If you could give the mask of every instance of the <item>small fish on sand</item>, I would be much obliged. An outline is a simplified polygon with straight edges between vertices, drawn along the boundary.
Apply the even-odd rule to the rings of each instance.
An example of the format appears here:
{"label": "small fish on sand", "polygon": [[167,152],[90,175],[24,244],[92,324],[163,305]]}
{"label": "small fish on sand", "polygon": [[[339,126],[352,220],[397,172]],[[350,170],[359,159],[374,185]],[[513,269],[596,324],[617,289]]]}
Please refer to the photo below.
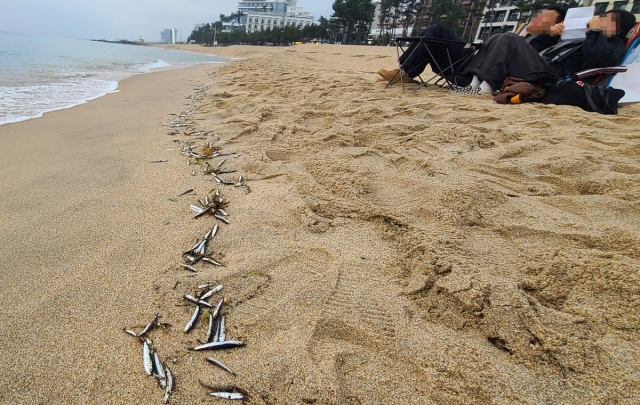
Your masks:
{"label": "small fish on sand", "polygon": [[234,376],[236,376],[236,374],[226,366],[224,364],[217,360],[210,357],[207,357],[206,360],[211,363],[215,365],[225,371],[226,371]]}

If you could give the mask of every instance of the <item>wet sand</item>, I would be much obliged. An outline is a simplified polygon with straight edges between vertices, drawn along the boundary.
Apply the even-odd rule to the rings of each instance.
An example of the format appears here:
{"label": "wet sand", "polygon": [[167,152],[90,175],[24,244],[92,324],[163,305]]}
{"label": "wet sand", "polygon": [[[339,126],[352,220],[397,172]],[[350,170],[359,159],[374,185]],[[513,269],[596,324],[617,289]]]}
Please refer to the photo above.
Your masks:
{"label": "wet sand", "polygon": [[[394,67],[394,48],[307,45],[293,48],[205,48],[181,45],[180,49],[244,58],[226,65],[139,76],[121,83],[121,92],[36,120],[0,127],[0,143],[3,280],[0,290],[0,344],[4,354],[0,403],[161,403],[163,391],[143,373],[140,344],[120,330],[125,326],[139,331],[158,312],[164,325],[149,335],[179,381],[172,404],[215,402],[196,381],[237,385],[251,393],[250,403],[397,404],[538,403],[632,403],[640,396],[638,335],[640,195],[639,106],[624,107],[616,117],[589,114],[575,108],[537,105],[500,106],[487,97],[457,96],[433,87],[413,93],[375,83],[377,69]],[[188,206],[218,185],[198,165],[188,165],[177,141],[212,144],[240,157],[227,157],[224,166],[238,172],[222,176],[235,182],[241,173],[248,187],[221,186],[231,224],[223,225],[210,250],[224,268],[196,265],[202,271],[194,276],[179,268],[181,253],[216,222],[211,216],[195,220]],[[186,351],[206,336],[206,323],[201,321],[188,336],[182,330],[193,310],[181,297],[203,282],[223,282],[228,339],[244,340],[247,347],[212,354],[239,374],[235,378],[204,362],[207,354]],[[201,86],[210,86],[196,98],[195,111],[183,119],[187,126],[171,129],[160,124],[184,109]],[[175,197],[191,187],[196,194]]]}

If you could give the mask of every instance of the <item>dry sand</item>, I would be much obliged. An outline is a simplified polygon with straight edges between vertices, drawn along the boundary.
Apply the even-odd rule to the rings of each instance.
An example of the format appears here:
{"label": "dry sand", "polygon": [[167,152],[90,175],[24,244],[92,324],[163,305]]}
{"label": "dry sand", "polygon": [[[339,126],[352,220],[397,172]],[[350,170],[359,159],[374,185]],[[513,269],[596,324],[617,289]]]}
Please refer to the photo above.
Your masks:
{"label": "dry sand", "polygon": [[[139,331],[157,311],[166,325],[149,335],[178,378],[173,404],[216,403],[196,381],[239,385],[251,394],[250,403],[384,404],[637,403],[640,396],[639,234],[640,230],[640,106],[624,107],[614,118],[585,112],[576,108],[538,105],[501,106],[487,97],[457,96],[433,87],[413,93],[375,83],[375,70],[394,67],[395,48],[304,45],[296,48],[205,48],[181,45],[182,49],[244,59],[226,65],[144,75],[123,82],[119,93],[33,121],[0,127],[0,195],[2,275],[0,290],[1,403],[161,403],[162,391],[143,373],[140,344],[119,330],[125,326]],[[231,224],[222,226],[212,245],[213,255],[227,266],[219,269],[198,265],[202,272],[194,276],[180,269],[181,253],[216,222],[209,216],[194,220],[188,206],[217,185],[180,155],[178,140],[213,144],[241,156],[223,164],[243,175],[248,187],[222,187]],[[247,347],[212,354],[239,374],[235,378],[203,362],[207,354],[185,351],[205,337],[206,323],[201,321],[189,336],[181,332],[193,309],[180,298],[202,282],[223,282],[229,338],[245,340]],[[212,86],[198,96],[195,110],[178,134],[162,125],[201,86]],[[213,131],[209,136],[187,136],[195,131]],[[175,196],[190,187],[196,195]]]}

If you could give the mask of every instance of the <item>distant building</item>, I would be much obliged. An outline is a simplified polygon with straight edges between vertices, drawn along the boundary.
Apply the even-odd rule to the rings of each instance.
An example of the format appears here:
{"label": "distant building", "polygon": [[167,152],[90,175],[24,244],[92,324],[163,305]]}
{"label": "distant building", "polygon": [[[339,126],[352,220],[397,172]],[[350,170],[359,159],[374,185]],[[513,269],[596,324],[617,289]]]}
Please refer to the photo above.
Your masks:
{"label": "distant building", "polygon": [[164,30],[160,33],[161,37],[161,43],[174,44],[175,44],[177,35],[177,29],[173,28],[174,29],[166,29]]}
{"label": "distant building", "polygon": [[497,2],[492,9],[486,7],[484,11],[484,16],[481,21],[475,36],[474,42],[487,41],[490,36],[498,33],[515,32],[519,26],[520,14],[518,7],[514,5],[514,1],[511,0],[502,4]]}
{"label": "distant building", "polygon": [[[376,39],[380,37],[384,34],[389,34],[391,38],[393,38],[404,35],[403,31],[404,27],[400,26],[393,28],[388,28],[383,30],[380,22],[381,12],[381,2],[379,1],[374,2],[375,6],[374,18],[372,22],[371,28],[368,36],[370,40]],[[394,7],[391,7],[389,14],[393,15],[396,11]],[[412,30],[412,26],[407,28],[408,34],[410,34]]]}
{"label": "distant building", "polygon": [[628,11],[632,13],[636,16],[636,20],[640,23],[640,0],[607,1],[591,0],[593,1],[586,0],[584,5],[591,5],[595,6],[595,10],[594,15],[598,15],[602,14],[607,11],[612,10],[624,10]]}
{"label": "distant building", "polygon": [[287,26],[293,26],[302,27],[314,24],[314,16],[297,6],[297,0],[251,0],[247,1],[239,1],[238,8],[238,12],[244,13],[237,21],[227,22],[223,23],[223,31],[231,31],[235,29],[242,28],[248,33],[277,28],[283,28]]}

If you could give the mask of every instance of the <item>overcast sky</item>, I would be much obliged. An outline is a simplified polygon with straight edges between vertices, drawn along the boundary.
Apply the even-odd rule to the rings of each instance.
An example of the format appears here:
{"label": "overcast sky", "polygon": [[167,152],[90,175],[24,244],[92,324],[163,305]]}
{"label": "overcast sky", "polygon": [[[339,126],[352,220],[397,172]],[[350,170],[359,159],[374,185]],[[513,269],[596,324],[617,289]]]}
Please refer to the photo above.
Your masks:
{"label": "overcast sky", "polygon": [[[220,14],[229,14],[237,10],[238,1],[224,0],[47,0],[2,0],[0,11],[0,31],[40,34],[61,37],[96,39],[136,39],[141,36],[146,40],[152,42],[160,41],[160,30],[174,27],[178,29],[178,36],[185,40],[197,23],[218,21]],[[329,17],[333,12],[332,8],[333,0],[298,0],[298,6],[314,14],[315,22],[321,16]]]}

